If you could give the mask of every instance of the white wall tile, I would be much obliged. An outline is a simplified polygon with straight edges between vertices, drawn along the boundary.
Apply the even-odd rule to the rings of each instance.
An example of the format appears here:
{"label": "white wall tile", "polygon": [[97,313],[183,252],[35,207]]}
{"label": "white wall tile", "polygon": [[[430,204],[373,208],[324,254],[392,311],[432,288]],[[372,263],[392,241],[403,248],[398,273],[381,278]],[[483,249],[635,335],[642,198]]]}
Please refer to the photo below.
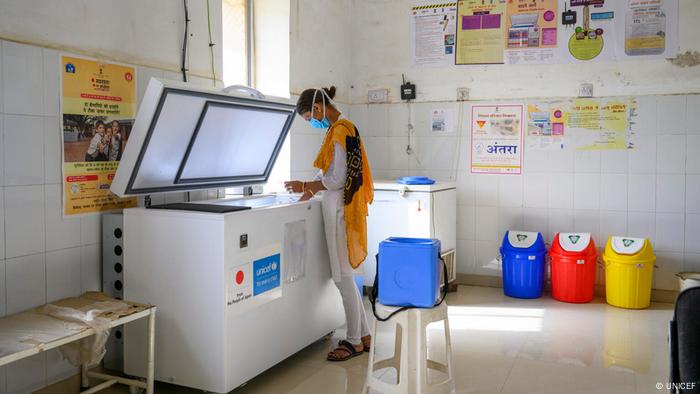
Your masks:
{"label": "white wall tile", "polygon": [[577,209],[598,209],[600,202],[600,181],[601,177],[600,174],[577,173],[574,177],[574,207]]}
{"label": "white wall tile", "polygon": [[543,150],[529,150],[524,156],[524,167],[525,173],[542,173],[549,172],[551,169],[549,165],[549,155],[547,151]]}
{"label": "white wall tile", "polygon": [[594,239],[596,243],[600,243],[600,224],[599,211],[595,210],[574,210],[574,232],[585,232],[590,233]]}
{"label": "white wall tile", "polygon": [[45,386],[46,382],[46,357],[45,353],[41,353],[7,365],[6,370],[7,385],[6,389],[8,394],[24,394],[33,392]]}
{"label": "white wall tile", "polygon": [[475,239],[481,241],[491,241],[496,242],[498,235],[498,208],[477,206],[475,209]]}
{"label": "white wall tile", "polygon": [[657,122],[657,96],[639,96],[637,99],[637,107],[630,130],[638,134],[655,134],[657,130],[656,126]]}
{"label": "white wall tile", "polygon": [[[88,214],[80,217],[81,225],[81,245],[89,245],[101,242],[101,214]],[[177,202],[184,202],[183,193],[170,193],[166,195],[174,195],[176,194],[181,197],[181,201]]]}
{"label": "white wall tile", "polygon": [[43,62],[42,49],[36,46],[32,46],[3,41],[2,46],[3,55],[2,60],[3,84],[2,88],[4,111],[7,114],[43,115]]}
{"label": "white wall tile", "polygon": [[657,99],[657,130],[662,134],[684,134],[686,130],[686,95],[673,95],[671,96],[659,96]]}
{"label": "white wall tile", "polygon": [[628,208],[632,211],[639,211],[652,212],[655,210],[656,198],[656,176],[652,174],[630,174],[628,178]]}
{"label": "white wall tile", "polygon": [[696,94],[686,96],[687,103],[686,120],[686,128],[687,134],[700,134],[700,125],[697,121],[697,114],[700,113],[700,95]]}
{"label": "white wall tile", "polygon": [[656,213],[656,240],[655,249],[661,251],[682,253],[684,249],[685,231],[685,215],[678,213]]}
{"label": "white wall tile", "polygon": [[323,135],[314,135],[300,134],[292,136],[291,143],[291,168],[294,171],[310,171],[314,170],[313,163],[321,146]]}
{"label": "white wall tile", "polygon": [[[0,317],[5,316],[6,312],[6,264],[4,260],[0,260]],[[2,383],[2,379],[0,376],[0,386],[2,386],[1,381]]]}
{"label": "white wall tile", "polygon": [[574,172],[574,151],[569,149],[565,149],[561,150],[556,150],[548,151],[549,161],[549,171],[555,173],[570,173]]}
{"label": "white wall tile", "polygon": [[684,253],[684,272],[693,272],[700,273],[700,254]]}
{"label": "white wall tile", "polygon": [[686,225],[685,232],[685,253],[700,253],[700,214],[687,214],[685,224]]}
{"label": "white wall tile", "polygon": [[499,209],[499,216],[498,220],[499,230],[497,240],[501,243],[506,231],[513,230],[521,230],[524,226],[524,214],[523,208],[513,207],[503,207]]}
{"label": "white wall tile", "polygon": [[604,247],[607,241],[610,236],[627,236],[627,211],[600,211],[599,222],[600,227],[599,232],[600,239],[596,240],[598,247]]}
{"label": "white wall tile", "polygon": [[458,204],[463,205],[475,205],[475,199],[476,177],[473,175],[466,171],[459,171],[457,178],[457,194]]}
{"label": "white wall tile", "polygon": [[549,203],[548,196],[548,186],[549,178],[548,174],[530,173],[526,173],[524,176],[524,206],[527,208],[547,208]]}
{"label": "white wall tile", "polygon": [[59,184],[44,185],[45,193],[45,203],[46,209],[45,213],[46,233],[46,250],[48,251],[80,246],[81,240],[81,219],[78,217],[63,217],[61,187],[63,186]]}
{"label": "white wall tile", "polygon": [[459,273],[468,274],[466,273],[474,274],[476,273],[475,266],[475,241],[471,240],[467,240],[457,239],[457,272]]}
{"label": "white wall tile", "polygon": [[4,153],[5,185],[13,186],[20,185],[36,185],[44,183],[44,140],[43,121],[41,117],[12,115],[6,115],[4,118],[3,137]]}
{"label": "white wall tile", "polygon": [[[405,137],[407,134],[407,127],[409,114],[408,105],[405,103],[398,103],[396,104],[392,104],[390,108],[389,121],[389,125],[390,127],[389,132],[391,136],[401,137]],[[369,128],[369,125],[365,126]],[[366,110],[369,112],[369,109]]]}
{"label": "white wall tile", "polygon": [[7,314],[12,314],[36,307],[46,303],[46,276],[45,257],[43,253],[6,260],[6,272]]}
{"label": "white wall tile", "polygon": [[101,274],[101,249],[99,244],[93,245],[81,246],[81,292],[92,291],[102,291]]}
{"label": "white wall tile", "polygon": [[628,230],[626,235],[633,237],[644,238],[649,239],[653,247],[656,247],[656,214],[651,212],[638,212],[628,211]]}
{"label": "white wall tile", "polygon": [[81,294],[81,247],[66,249],[46,253],[46,282],[47,302],[53,302],[64,298],[78,296]]}
{"label": "white wall tile", "polygon": [[[356,104],[350,106],[348,110],[348,116],[358,129],[363,137],[366,129],[367,131],[368,112],[368,104]],[[390,109],[389,113],[390,117],[393,112],[394,111]]]}
{"label": "white wall tile", "polygon": [[672,174],[681,174],[685,172],[686,158],[686,135],[659,135],[657,139],[657,173]]}
{"label": "white wall tile", "polygon": [[700,213],[700,175],[692,175],[688,174],[686,177],[686,212],[691,213]]}
{"label": "white wall tile", "polygon": [[399,170],[406,171],[408,168],[409,161],[413,161],[406,152],[406,138],[398,137],[391,137],[388,141],[389,146],[390,164],[390,168],[395,170]]}
{"label": "white wall tile", "polygon": [[601,186],[600,209],[605,210],[626,210],[628,202],[628,191],[627,174],[601,174]]}
{"label": "white wall tile", "polygon": [[[3,60],[2,49],[3,45],[2,44],[2,40],[0,40],[0,88],[4,87],[3,86],[3,78],[4,74],[3,69]],[[3,104],[4,98],[4,94],[0,94],[0,113],[5,113]],[[3,380],[0,380],[0,392],[3,392],[5,384],[3,384]],[[4,374],[4,368],[3,366],[0,370],[1,371],[3,371],[3,375],[0,375],[0,379],[2,379]]]}
{"label": "white wall tile", "polygon": [[629,150],[629,173],[634,174],[644,174],[655,173],[656,169],[656,163],[657,145],[656,136],[652,135],[643,135],[639,136],[630,136],[630,142],[633,148]]}
{"label": "white wall tile", "polygon": [[60,115],[60,94],[59,90],[61,74],[61,64],[59,51],[51,49],[42,48],[43,56],[43,97],[44,115],[56,117]]}
{"label": "white wall tile", "polygon": [[574,171],[577,173],[597,173],[601,171],[601,161],[602,163],[601,154],[599,151],[576,151],[574,154]]}
{"label": "white wall tile", "polygon": [[162,70],[155,69],[146,67],[138,66],[137,69],[137,95],[138,103],[140,104],[147,88],[149,81],[152,77],[159,78],[163,78],[164,75]]}
{"label": "white wall tile", "polygon": [[63,357],[59,349],[53,349],[46,352],[46,384],[51,385],[75,375],[79,373],[79,368],[75,367],[66,360]]}
{"label": "white wall tile", "polygon": [[448,170],[452,169],[454,165],[453,162],[456,153],[456,138],[448,136],[446,137],[432,137],[431,153],[431,168],[439,170]]}
{"label": "white wall tile", "polygon": [[667,174],[663,175],[659,174],[657,177],[656,200],[656,212],[685,212],[685,175],[679,175]]}
{"label": "white wall tile", "polygon": [[476,206],[497,206],[499,201],[498,194],[498,187],[499,181],[498,177],[491,175],[476,175]]}
{"label": "white wall tile", "polygon": [[573,208],[574,200],[574,176],[570,173],[549,173],[548,190],[548,207],[555,209],[569,209]]}
{"label": "white wall tile", "polygon": [[44,197],[43,186],[27,186],[5,187],[5,202],[6,257],[10,258],[37,253],[43,253],[45,249]]}
{"label": "white wall tile", "polygon": [[610,150],[606,151],[601,151],[601,173],[612,173],[616,174],[623,173],[628,173],[629,150]]}
{"label": "white wall tile", "polygon": [[501,272],[500,264],[497,258],[500,256],[499,249],[500,245],[498,242],[484,241],[475,241],[475,273],[480,275],[495,276],[500,276]]}
{"label": "white wall tile", "polygon": [[687,152],[686,157],[686,172],[690,174],[700,174],[700,133],[695,135],[688,135],[686,141],[686,148]]}
{"label": "white wall tile", "polygon": [[523,176],[504,176],[499,178],[499,205],[502,207],[522,207],[523,203]]}
{"label": "white wall tile", "polygon": [[548,213],[547,209],[533,208],[525,208],[523,211],[524,220],[523,223],[523,228],[518,229],[524,231],[529,231],[538,232],[542,233],[545,238],[547,238],[548,226]]}
{"label": "white wall tile", "polygon": [[389,104],[373,104],[368,106],[367,112],[368,116],[367,127],[365,127],[363,136],[390,136],[389,127]]}
{"label": "white wall tile", "polygon": [[655,263],[656,267],[654,271],[654,281],[653,288],[668,290],[679,290],[679,282],[676,273],[683,272],[684,264],[683,253],[673,253],[660,251],[660,252],[656,253],[657,259]]}
{"label": "white wall tile", "polygon": [[363,140],[370,167],[372,170],[377,169],[390,169],[390,163],[388,141],[388,137],[365,137]]}
{"label": "white wall tile", "polygon": [[565,232],[574,232],[574,211],[570,209],[550,209],[548,213],[549,214],[548,221],[548,232],[546,242],[551,243],[555,234]]}
{"label": "white wall tile", "polygon": [[476,221],[475,213],[475,209],[473,205],[457,205],[457,239],[475,239],[475,219]]}
{"label": "white wall tile", "polygon": [[45,183],[50,184],[61,183],[62,177],[62,156],[61,133],[61,125],[59,117],[46,117],[43,119],[44,143],[44,169]]}
{"label": "white wall tile", "polygon": [[[0,186],[5,186],[5,180],[4,149],[4,115],[0,112]],[[1,41],[0,46],[1,48]]]}
{"label": "white wall tile", "polygon": [[5,224],[6,226],[5,217],[5,207],[4,209],[5,203],[4,204],[5,197],[4,188],[0,187],[0,260],[4,260],[6,255],[5,244]]}

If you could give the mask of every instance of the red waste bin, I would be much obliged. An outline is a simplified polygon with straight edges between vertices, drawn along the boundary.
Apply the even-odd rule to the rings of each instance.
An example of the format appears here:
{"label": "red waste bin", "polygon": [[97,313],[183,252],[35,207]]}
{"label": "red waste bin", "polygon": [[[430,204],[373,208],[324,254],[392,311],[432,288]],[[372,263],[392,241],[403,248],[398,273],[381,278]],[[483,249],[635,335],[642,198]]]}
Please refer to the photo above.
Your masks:
{"label": "red waste bin", "polygon": [[589,233],[556,233],[550,251],[552,297],[557,300],[572,303],[586,303],[591,301],[593,297],[596,266],[598,253],[594,241]]}

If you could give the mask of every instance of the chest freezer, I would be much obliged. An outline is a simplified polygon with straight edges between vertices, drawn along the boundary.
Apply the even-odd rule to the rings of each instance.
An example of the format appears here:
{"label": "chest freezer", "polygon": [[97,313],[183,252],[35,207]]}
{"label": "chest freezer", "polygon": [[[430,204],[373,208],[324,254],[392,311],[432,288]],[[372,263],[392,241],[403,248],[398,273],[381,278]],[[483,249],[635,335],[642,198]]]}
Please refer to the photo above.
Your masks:
{"label": "chest freezer", "polygon": [[[286,195],[269,195],[241,198],[124,209],[124,298],[157,305],[155,376],[157,380],[217,393],[230,391],[342,325],[344,320],[340,296],[332,281],[319,201],[296,202],[297,197]],[[295,114],[293,104],[281,99],[255,99],[153,79],[148,87],[111,189],[121,196],[256,184],[266,181]],[[146,369],[144,354],[146,338],[138,326],[124,328],[124,370],[129,375],[144,376]]]}
{"label": "chest freezer", "polygon": [[[433,238],[440,239],[443,254],[450,251],[454,252],[456,248],[456,184],[452,182],[437,182],[431,185],[403,185],[394,181],[382,180],[377,180],[373,183],[375,188],[374,201],[369,207],[369,212],[367,220],[368,244],[368,256],[364,263],[364,286],[372,286],[376,273],[376,262],[375,257],[378,252],[379,243],[390,237]],[[447,266],[450,273],[450,280],[454,280],[456,273],[454,265],[456,257],[453,252]]]}

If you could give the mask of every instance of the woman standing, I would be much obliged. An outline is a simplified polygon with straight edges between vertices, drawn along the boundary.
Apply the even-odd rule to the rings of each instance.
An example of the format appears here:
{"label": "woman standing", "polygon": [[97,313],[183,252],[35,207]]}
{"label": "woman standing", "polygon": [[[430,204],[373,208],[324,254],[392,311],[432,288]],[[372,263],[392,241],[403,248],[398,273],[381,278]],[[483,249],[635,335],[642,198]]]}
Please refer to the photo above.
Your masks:
{"label": "woman standing", "polygon": [[345,361],[369,350],[371,339],[362,299],[354,281],[356,270],[364,260],[367,254],[367,233],[366,226],[367,206],[373,201],[373,182],[370,168],[359,132],[353,123],[341,117],[341,113],[331,100],[335,95],[335,86],[328,89],[306,89],[300,96],[297,102],[296,111],[315,128],[326,130],[326,135],[313,165],[320,170],[315,179],[307,182],[295,181],[286,182],[285,186],[290,192],[303,193],[301,200],[307,200],[323,190],[322,209],[333,279],[341,294],[346,317],[347,329],[347,338],[340,341],[338,347],[330,352],[326,358],[330,361]]}

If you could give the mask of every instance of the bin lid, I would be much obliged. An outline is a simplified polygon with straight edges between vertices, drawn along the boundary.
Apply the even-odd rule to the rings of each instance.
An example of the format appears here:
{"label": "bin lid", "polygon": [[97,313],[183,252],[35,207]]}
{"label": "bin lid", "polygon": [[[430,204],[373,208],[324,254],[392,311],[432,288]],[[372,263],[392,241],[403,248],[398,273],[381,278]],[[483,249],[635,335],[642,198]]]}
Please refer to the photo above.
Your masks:
{"label": "bin lid", "polygon": [[395,247],[425,248],[440,247],[440,240],[436,239],[428,238],[420,238],[398,237],[389,237],[380,243],[380,247],[384,247],[388,246]]}
{"label": "bin lid", "polygon": [[183,191],[263,183],[267,181],[295,115],[295,107],[288,99],[272,98],[257,98],[219,90],[194,87],[189,84],[151,78],[126,143],[125,149],[111,187],[112,192],[120,196],[140,195],[160,192]]}
{"label": "bin lid", "polygon": [[591,242],[591,233],[560,233],[558,239],[559,244],[564,251],[571,252],[582,252],[588,247]]}
{"label": "bin lid", "polygon": [[613,236],[611,241],[613,250],[619,254],[632,255],[639,253],[644,246],[645,240],[646,239],[640,238],[623,237],[617,236]]}
{"label": "bin lid", "polygon": [[502,248],[507,251],[528,252],[541,252],[546,250],[543,237],[539,232],[535,232],[512,230],[506,232],[504,238]]}

